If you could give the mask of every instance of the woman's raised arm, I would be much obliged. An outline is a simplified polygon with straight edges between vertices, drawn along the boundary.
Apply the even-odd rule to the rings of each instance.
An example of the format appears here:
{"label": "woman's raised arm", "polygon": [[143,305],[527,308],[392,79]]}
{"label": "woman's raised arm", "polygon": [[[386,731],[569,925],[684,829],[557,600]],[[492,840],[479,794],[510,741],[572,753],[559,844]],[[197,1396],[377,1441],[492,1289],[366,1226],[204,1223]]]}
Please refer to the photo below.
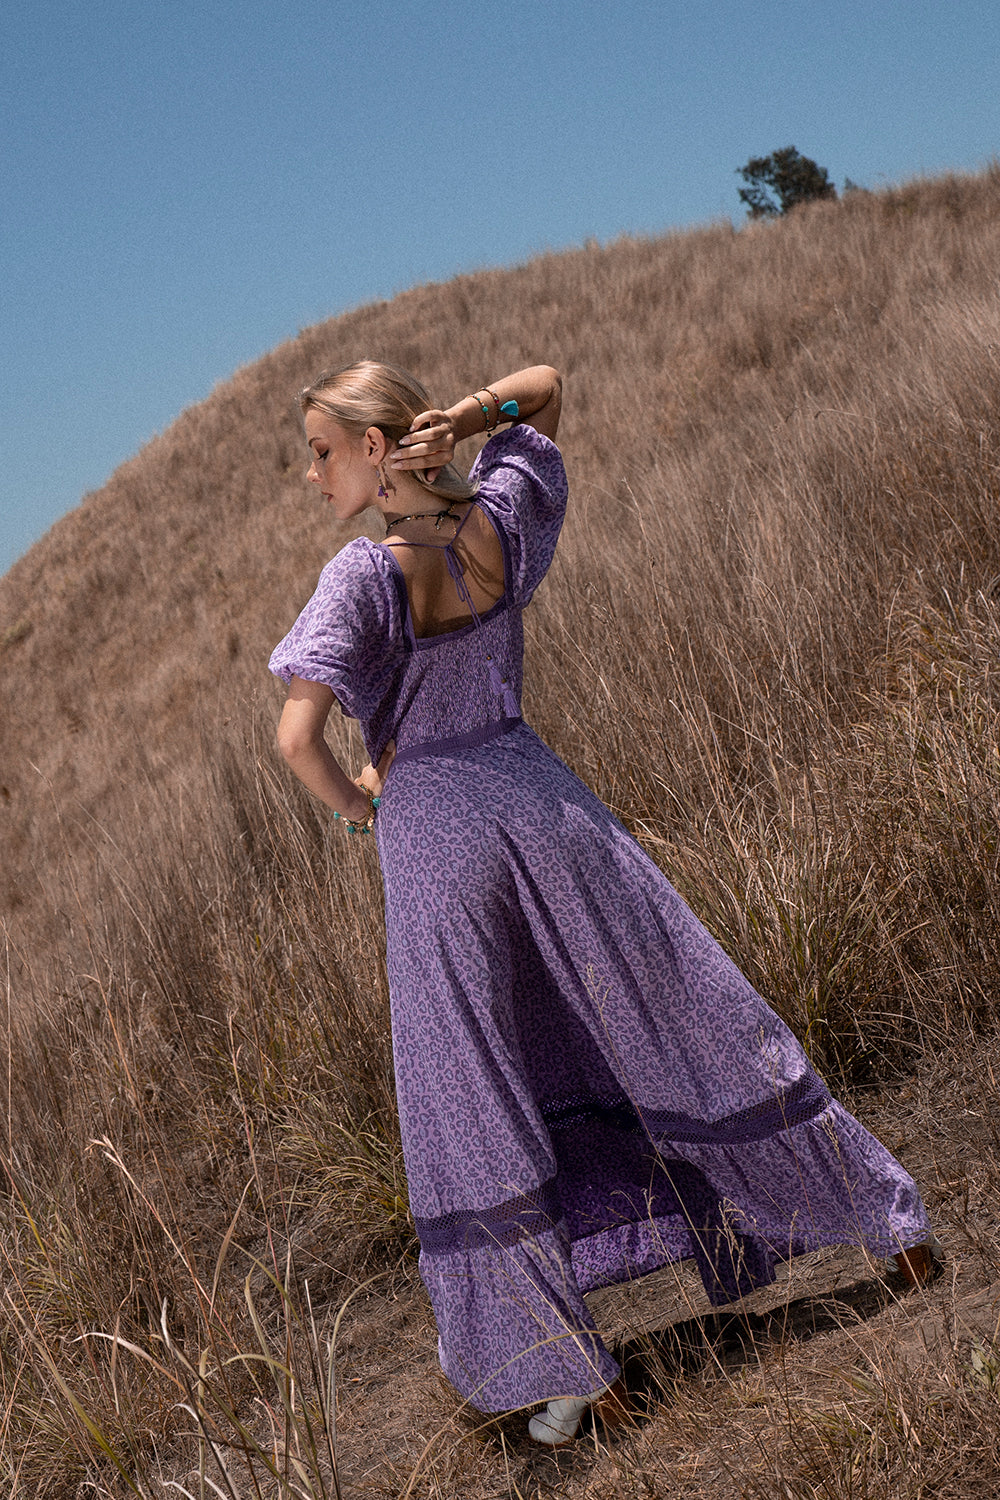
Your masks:
{"label": "woman's raised arm", "polygon": [[557,370],[547,365],[529,367],[483,386],[445,410],[435,409],[419,414],[390,457],[391,467],[424,470],[433,483],[434,472],[451,461],[455,447],[462,440],[509,420],[501,411],[504,405],[515,401],[518,411],[517,420],[533,427],[548,438],[555,439],[561,408],[562,379]]}

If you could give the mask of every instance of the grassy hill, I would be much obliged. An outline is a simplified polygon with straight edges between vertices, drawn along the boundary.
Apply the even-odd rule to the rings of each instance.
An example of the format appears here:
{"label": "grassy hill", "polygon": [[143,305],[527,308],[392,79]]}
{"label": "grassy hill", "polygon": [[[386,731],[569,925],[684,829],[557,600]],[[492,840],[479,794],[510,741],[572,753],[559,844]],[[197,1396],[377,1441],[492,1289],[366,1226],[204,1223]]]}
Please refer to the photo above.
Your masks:
{"label": "grassy hill", "polygon": [[[321,1364],[337,1307],[372,1275],[341,1323],[340,1469],[347,1493],[480,1496],[497,1493],[733,1495],[845,1496],[974,1495],[1000,1444],[990,1326],[1000,1179],[996,1087],[987,1064],[998,995],[1000,448],[1000,171],[818,204],[778,222],[616,242],[424,287],[309,329],[218,388],[90,495],[0,581],[0,905],[8,935],[8,1070],[0,1466],[16,1496],[161,1494],[170,1479],[196,1493],[227,1464],[236,1494],[277,1496],[294,1455],[303,1493],[334,1494],[329,1453],[309,1456],[309,1422],[323,1423]],[[278,765],[271,744],[281,693],[264,668],[328,556],[347,539],[307,490],[294,392],[321,368],[373,353],[413,368],[443,403],[516,366],[544,359],[563,370],[572,509],[556,566],[529,615],[528,718],[631,827],[831,1076],[914,1171],[950,1238],[954,1279],[916,1305],[879,1301],[870,1273],[801,1356],[761,1323],[750,1362],[717,1338],[700,1370],[679,1386],[673,1344],[644,1345],[644,1369],[657,1372],[651,1420],[630,1451],[536,1473],[511,1424],[476,1434],[435,1382],[431,1331],[415,1270],[392,1098],[377,870],[370,850],[346,845]],[[933,1365],[906,1343],[920,1317],[938,1340]],[[258,1363],[264,1350],[301,1385],[297,1402]],[[348,725],[333,726],[345,755],[358,753]],[[201,1412],[200,1445],[178,1401]]]}

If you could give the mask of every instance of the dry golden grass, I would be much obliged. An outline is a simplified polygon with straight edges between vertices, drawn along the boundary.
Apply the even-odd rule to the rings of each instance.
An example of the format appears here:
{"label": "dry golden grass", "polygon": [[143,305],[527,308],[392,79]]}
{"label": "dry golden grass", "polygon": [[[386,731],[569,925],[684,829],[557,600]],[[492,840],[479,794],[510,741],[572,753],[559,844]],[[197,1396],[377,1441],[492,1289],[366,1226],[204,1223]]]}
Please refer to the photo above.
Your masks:
{"label": "dry golden grass", "polygon": [[[0,1472],[11,1496],[519,1496],[786,1496],[793,1500],[967,1500],[992,1490],[1000,1444],[997,1224],[1000,1207],[1000,1107],[988,1046],[997,1029],[1000,739],[995,663],[1000,645],[1000,368],[1000,170],[818,205],[773,224],[623,241],[422,288],[310,330],[239,374],[140,453],[0,581],[0,773],[9,1055],[3,1135]],[[644,1335],[628,1352],[649,1391],[649,1420],[613,1449],[530,1455],[517,1418],[484,1425],[461,1411],[435,1375],[433,1331],[416,1275],[393,1103],[377,870],[370,850],[344,842],[277,764],[271,745],[279,689],[264,677],[266,657],[342,540],[306,494],[293,391],[320,367],[372,352],[413,367],[445,401],[509,367],[544,359],[563,369],[573,507],[555,569],[530,614],[527,717],[621,815],[841,1088],[917,1176],[949,1241],[949,1279],[900,1303],[870,1268],[849,1292],[719,1324],[684,1317],[685,1342]],[[359,750],[346,725],[334,726],[346,755]]]}

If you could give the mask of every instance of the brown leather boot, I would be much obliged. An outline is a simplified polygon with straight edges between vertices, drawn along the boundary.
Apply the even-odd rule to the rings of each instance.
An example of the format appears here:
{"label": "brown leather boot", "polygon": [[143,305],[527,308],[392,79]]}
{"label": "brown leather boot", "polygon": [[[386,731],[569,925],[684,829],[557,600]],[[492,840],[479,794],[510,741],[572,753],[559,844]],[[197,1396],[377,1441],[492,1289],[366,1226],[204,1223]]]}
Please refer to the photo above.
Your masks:
{"label": "brown leather boot", "polygon": [[918,1288],[928,1284],[940,1272],[941,1258],[938,1245],[933,1240],[897,1253],[894,1257],[895,1263],[910,1288]]}

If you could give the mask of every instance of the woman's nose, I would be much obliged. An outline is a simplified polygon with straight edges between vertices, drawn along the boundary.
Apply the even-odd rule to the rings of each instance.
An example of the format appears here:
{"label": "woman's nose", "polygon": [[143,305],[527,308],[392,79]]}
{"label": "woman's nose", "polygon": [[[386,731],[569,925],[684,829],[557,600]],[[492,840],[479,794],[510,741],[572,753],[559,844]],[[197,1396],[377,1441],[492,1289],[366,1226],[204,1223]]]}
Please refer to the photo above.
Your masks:
{"label": "woman's nose", "polygon": [[310,462],[306,477],[308,481],[319,484],[320,480],[316,467],[315,459]]}

